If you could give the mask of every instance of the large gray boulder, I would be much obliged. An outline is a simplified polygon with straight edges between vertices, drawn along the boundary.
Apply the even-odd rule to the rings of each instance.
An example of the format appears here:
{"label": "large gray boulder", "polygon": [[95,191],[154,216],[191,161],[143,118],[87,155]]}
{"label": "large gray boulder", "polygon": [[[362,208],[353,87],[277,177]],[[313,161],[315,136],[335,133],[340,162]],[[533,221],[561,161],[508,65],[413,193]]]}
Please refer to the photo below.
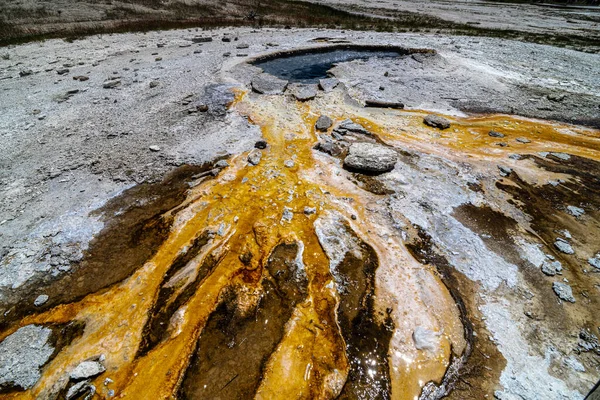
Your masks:
{"label": "large gray boulder", "polygon": [[333,122],[329,117],[325,115],[321,115],[317,120],[315,126],[316,129],[320,131],[326,131],[332,126]]}
{"label": "large gray boulder", "polygon": [[27,390],[34,386],[41,377],[40,369],[50,358],[54,351],[53,347],[48,341],[52,332],[51,329],[42,326],[32,325],[26,325],[4,339],[0,344],[0,389],[18,387]]}
{"label": "large gray boulder", "polygon": [[397,153],[393,150],[383,145],[371,143],[355,143],[350,146],[348,154],[344,160],[344,166],[351,169],[368,172],[373,172],[380,173],[390,171],[393,169],[397,161]]}
{"label": "large gray boulder", "polygon": [[280,79],[272,75],[266,73],[262,73],[255,76],[252,80],[251,84],[253,91],[254,91],[260,94],[275,95],[284,93],[284,92],[288,85],[288,81]]}
{"label": "large gray boulder", "polygon": [[297,100],[302,101],[306,101],[314,99],[316,97],[318,89],[317,90],[317,85],[303,85],[298,87],[297,86],[296,92],[295,90],[294,96]]}

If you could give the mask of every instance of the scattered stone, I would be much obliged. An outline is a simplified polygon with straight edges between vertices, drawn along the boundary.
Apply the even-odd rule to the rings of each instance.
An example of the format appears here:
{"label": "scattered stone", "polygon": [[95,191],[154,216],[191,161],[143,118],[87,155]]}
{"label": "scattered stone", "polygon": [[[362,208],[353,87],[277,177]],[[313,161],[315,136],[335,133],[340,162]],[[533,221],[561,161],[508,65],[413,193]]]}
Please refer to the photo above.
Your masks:
{"label": "scattered stone", "polygon": [[44,294],[40,294],[34,301],[34,305],[37,307],[41,306],[46,303],[49,299],[49,296]]}
{"label": "scattered stone", "polygon": [[294,97],[299,101],[306,101],[311,100],[315,98],[317,94],[317,86],[315,85],[301,85],[303,86],[299,86],[294,94]]}
{"label": "scattered stone", "polygon": [[495,144],[501,147],[507,147],[508,145],[507,143],[503,142],[499,142]]}
{"label": "scattered stone", "polygon": [[547,95],[547,99],[554,102],[560,102],[564,100],[566,96],[565,94],[561,93],[560,94],[556,93],[552,93]]}
{"label": "scattered stone", "polygon": [[224,36],[223,36],[221,40],[223,41],[221,42],[231,42],[232,40],[231,36],[227,35],[226,35]]}
{"label": "scattered stone", "polygon": [[217,168],[225,168],[229,166],[229,163],[225,160],[220,160],[213,165]]}
{"label": "scattered stone", "polygon": [[328,92],[332,90],[339,84],[339,80],[335,78],[327,78],[323,79],[320,79],[318,85],[320,89],[326,92]]}
{"label": "scattered stone", "polygon": [[316,213],[316,208],[314,208],[306,206],[304,209],[304,214],[307,215],[311,215]]}
{"label": "scattered stone", "polygon": [[249,45],[244,43],[239,43],[241,44],[236,45],[236,49],[248,49],[249,47]]}
{"label": "scattered stone", "polygon": [[157,152],[161,150],[159,146],[157,145],[153,145],[149,146],[149,149],[154,152]]}
{"label": "scattered stone", "polygon": [[191,41],[194,43],[203,43],[212,42],[213,40],[213,38],[211,37],[196,37],[191,39]]}
{"label": "scattered stone", "polygon": [[360,124],[356,123],[349,119],[346,119],[339,124],[334,130],[336,132],[341,135],[345,135],[348,133],[354,133],[368,135],[372,134]]}
{"label": "scattered stone", "polygon": [[160,82],[159,84],[159,81],[151,81],[149,85],[150,88],[154,88],[158,86],[159,86]]}
{"label": "scattered stone", "polygon": [[269,95],[282,94],[285,90],[287,88],[288,82],[287,80],[283,80],[266,73],[262,73],[255,76],[252,80],[251,84],[253,91],[254,91],[260,94],[265,94]]}
{"label": "scattered stone", "polygon": [[229,57],[231,56],[231,52],[225,52],[224,54],[223,52],[223,57]]}
{"label": "scattered stone", "polygon": [[585,213],[585,210],[582,208],[570,205],[566,207],[566,208],[569,214],[570,214],[576,217],[579,217]]}
{"label": "scattered stone", "polygon": [[600,342],[597,336],[592,333],[587,329],[583,328],[579,334],[579,339],[578,346],[581,351],[586,352],[592,351],[600,356]]}
{"label": "scattered stone", "polygon": [[96,391],[95,386],[90,384],[90,381],[82,381],[75,384],[69,388],[65,397],[66,400],[79,399],[87,400],[92,398]]}
{"label": "scattered stone", "polygon": [[321,115],[316,122],[315,127],[317,130],[322,131],[326,131],[332,126],[333,122],[328,116],[322,115]]}
{"label": "scattered stone", "polygon": [[515,139],[517,142],[527,144],[527,143],[531,143],[532,142],[528,139],[523,137],[519,137]]}
{"label": "scattered stone", "polygon": [[17,387],[27,390],[31,388],[37,383],[41,376],[40,369],[49,359],[54,351],[53,347],[47,342],[52,332],[49,328],[35,325],[26,325],[5,338],[0,344],[0,388],[9,387]]}
{"label": "scattered stone", "polygon": [[562,266],[560,262],[556,260],[555,261],[549,260],[544,260],[541,266],[541,269],[544,274],[550,276],[555,276],[556,274],[560,274],[562,270]]}
{"label": "scattered stone", "polygon": [[341,154],[343,150],[342,147],[335,143],[333,141],[330,136],[325,136],[320,142],[315,145],[314,149],[328,154],[335,157]]}
{"label": "scattered stone", "polygon": [[517,160],[521,160],[522,158],[523,157],[519,154],[511,154],[508,156],[510,159]]}
{"label": "scattered stone", "polygon": [[203,51],[200,49],[196,49],[198,50],[194,50],[193,54],[201,54]]}
{"label": "scattered stone", "polygon": [[292,210],[288,207],[284,207],[281,220],[283,222],[291,222],[292,218],[293,218],[293,214]]}
{"label": "scattered stone", "polygon": [[450,127],[450,123],[447,119],[437,115],[432,114],[428,115],[424,118],[424,123],[429,126],[443,130],[446,129]]}
{"label": "scattered stone", "polygon": [[89,77],[84,75],[81,75],[77,76],[73,76],[73,80],[81,81],[81,82],[89,80]]}
{"label": "scattered stone", "polygon": [[104,366],[99,362],[97,361],[83,361],[74,368],[69,375],[70,379],[74,381],[78,381],[90,378],[97,376],[101,374],[106,370]]}
{"label": "scattered stone", "polygon": [[499,132],[492,130],[488,133],[489,136],[499,138],[504,138],[505,136],[505,135]]}
{"label": "scattered stone", "polygon": [[284,166],[288,168],[293,168],[295,164],[293,160],[287,160],[285,161],[284,162]]}
{"label": "scattered stone", "polygon": [[395,151],[383,145],[371,143],[355,143],[350,146],[348,155],[344,158],[344,166],[351,169],[368,172],[376,172],[378,173],[391,171],[394,167],[397,161],[397,155]]}
{"label": "scattered stone", "polygon": [[564,359],[564,364],[572,369],[577,372],[585,372],[585,368],[581,362],[577,360],[574,356],[570,356],[570,357]]}
{"label": "scattered stone", "polygon": [[204,104],[197,104],[195,107],[196,110],[200,112],[207,112],[209,109],[208,105]]}
{"label": "scattered stone", "polygon": [[[366,100],[365,103],[365,107],[380,108],[402,109],[404,109],[405,105],[401,102],[391,102],[379,100]],[[384,90],[381,87],[380,90]]]}
{"label": "scattered stone", "polygon": [[562,282],[554,282],[553,285],[553,289],[557,296],[564,301],[575,303],[575,299],[572,292],[572,288],[567,284]]}
{"label": "scattered stone", "polygon": [[23,77],[28,76],[33,74],[33,70],[31,69],[24,69],[19,72],[20,77]]}
{"label": "scattered stone", "polygon": [[265,149],[267,146],[267,142],[264,140],[259,140],[255,143],[254,147],[258,149]]}
{"label": "scattered stone", "polygon": [[260,161],[262,156],[262,152],[258,149],[253,149],[249,154],[247,158],[247,159],[250,164],[255,166],[259,164]]}
{"label": "scattered stone", "polygon": [[438,346],[437,346],[439,334],[433,331],[420,326],[417,326],[412,335],[415,346],[418,350],[423,350],[436,351]]}
{"label": "scattered stone", "polygon": [[64,75],[70,72],[71,71],[67,68],[61,68],[63,69],[59,69],[55,72],[60,75]]}
{"label": "scattered stone", "polygon": [[506,177],[510,175],[513,171],[511,168],[505,166],[499,165],[497,167],[500,171],[500,175],[504,177]]}
{"label": "scattered stone", "polygon": [[557,152],[550,152],[549,155],[553,156],[559,159],[564,161],[568,161],[570,159],[570,155],[565,153]]}
{"label": "scattered stone", "polygon": [[588,259],[588,263],[592,266],[600,270],[600,252],[597,252],[594,257],[592,257]]}
{"label": "scattered stone", "polygon": [[155,60],[157,62],[162,61],[163,58],[161,57],[156,57]]}
{"label": "scattered stone", "polygon": [[560,251],[565,254],[566,254],[570,255],[575,253],[572,247],[568,242],[561,238],[557,238],[555,242],[554,241],[554,246]]}
{"label": "scattered stone", "polygon": [[113,79],[115,80],[110,80],[103,83],[103,88],[108,89],[114,88],[120,85],[121,83],[120,79]]}

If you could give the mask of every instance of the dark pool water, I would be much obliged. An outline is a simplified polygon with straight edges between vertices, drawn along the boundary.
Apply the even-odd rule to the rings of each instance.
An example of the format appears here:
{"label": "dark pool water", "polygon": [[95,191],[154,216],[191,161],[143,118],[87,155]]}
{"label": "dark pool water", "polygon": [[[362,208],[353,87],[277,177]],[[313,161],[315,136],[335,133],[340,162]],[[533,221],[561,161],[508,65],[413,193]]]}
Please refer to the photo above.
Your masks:
{"label": "dark pool water", "polygon": [[338,49],[334,50],[278,56],[279,57],[253,62],[255,66],[262,68],[264,72],[292,82],[305,83],[317,83],[319,79],[328,78],[327,71],[332,68],[335,64],[360,59],[365,60],[374,57],[390,58],[402,56],[404,53],[399,50],[363,50]]}

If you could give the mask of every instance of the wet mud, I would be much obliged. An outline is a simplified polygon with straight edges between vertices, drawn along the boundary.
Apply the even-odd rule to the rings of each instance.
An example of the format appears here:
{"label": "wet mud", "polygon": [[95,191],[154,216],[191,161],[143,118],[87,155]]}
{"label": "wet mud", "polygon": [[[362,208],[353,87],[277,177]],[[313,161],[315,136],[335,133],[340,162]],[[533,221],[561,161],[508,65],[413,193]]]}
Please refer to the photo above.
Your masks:
{"label": "wet mud", "polygon": [[243,304],[243,288],[239,286],[232,286],[225,290],[217,307],[210,316],[200,336],[195,353],[185,375],[179,395],[179,399],[253,399],[261,381],[266,363],[285,333],[285,324],[290,318],[295,306],[306,298],[307,290],[306,274],[297,263],[298,245],[282,243],[275,248],[267,262],[260,287],[259,301],[250,308]]}
{"label": "wet mud", "polygon": [[[349,251],[337,268],[340,303],[337,313],[337,317],[346,346],[346,350],[350,365],[348,377],[340,395],[338,399],[389,399],[391,390],[388,357],[389,344],[394,330],[394,325],[389,315],[390,309],[387,315],[378,315],[374,307],[375,285],[375,274],[378,267],[378,260],[375,251],[367,244],[354,235],[359,244],[361,254],[360,258]],[[346,227],[348,231],[352,232],[350,228]]]}

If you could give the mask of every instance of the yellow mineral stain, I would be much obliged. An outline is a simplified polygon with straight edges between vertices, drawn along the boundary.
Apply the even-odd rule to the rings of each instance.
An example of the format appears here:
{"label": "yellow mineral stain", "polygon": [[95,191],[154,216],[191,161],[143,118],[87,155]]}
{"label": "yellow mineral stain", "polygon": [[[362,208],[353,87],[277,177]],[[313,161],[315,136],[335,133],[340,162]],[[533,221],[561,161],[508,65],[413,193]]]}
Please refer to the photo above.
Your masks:
{"label": "yellow mineral stain", "polygon": [[[247,153],[232,157],[230,164],[217,178],[201,183],[190,190],[186,200],[173,214],[175,222],[169,237],[151,260],[124,281],[72,304],[61,305],[41,314],[24,318],[19,325],[85,322],[85,331],[43,368],[42,378],[32,390],[2,395],[8,399],[48,398],[67,384],[69,371],[83,360],[104,354],[107,372],[93,380],[99,398],[107,398],[106,376],[114,381],[109,385],[118,398],[159,399],[175,397],[203,328],[226,287],[247,287],[250,293],[256,288],[271,250],[281,241],[298,240],[304,244],[303,260],[309,284],[307,299],[296,307],[286,326],[286,333],[267,363],[256,399],[293,399],[336,398],[348,376],[349,362],[336,316],[340,298],[333,285],[328,260],[317,239],[313,224],[320,213],[332,209],[345,216],[355,232],[376,251],[380,265],[377,271],[377,306],[380,311],[392,307],[396,326],[389,354],[392,399],[416,399],[428,381],[441,382],[452,356],[460,356],[466,345],[457,307],[445,286],[432,268],[420,264],[410,256],[401,239],[367,211],[378,197],[360,189],[341,176],[339,164],[321,155],[316,156],[312,148],[318,139],[313,127],[319,114],[329,115],[338,121],[348,118],[365,126],[380,140],[391,145],[440,154],[452,158],[471,157],[479,159],[505,158],[510,153],[533,154],[544,151],[563,152],[600,160],[600,135],[597,131],[566,125],[502,116],[467,118],[452,117],[452,127],[444,131],[433,130],[422,123],[424,113],[417,111],[372,111],[349,106],[335,93],[324,95],[311,102],[301,103],[285,96],[258,96],[238,91],[231,107],[260,127],[269,145],[257,166],[248,165]],[[179,253],[206,229],[217,233],[196,262],[210,253],[217,261],[216,265],[172,319],[168,337],[142,357],[136,357],[150,310],[156,302],[165,275]],[[422,323],[439,334],[438,350],[416,351],[411,340],[412,330]],[[182,286],[185,279],[194,279],[196,266],[190,264],[189,269],[174,278]],[[249,251],[256,256],[248,267],[239,262],[242,251]],[[506,138],[493,138],[487,134],[491,129],[505,134]],[[304,215],[304,206],[317,208],[317,215]],[[292,214],[291,221],[283,218],[286,207]],[[18,326],[0,334],[3,338],[16,330]],[[516,137],[529,139],[531,143],[518,143]],[[507,142],[507,147],[495,146],[500,141]],[[357,221],[351,222],[350,214],[357,214]]]}

